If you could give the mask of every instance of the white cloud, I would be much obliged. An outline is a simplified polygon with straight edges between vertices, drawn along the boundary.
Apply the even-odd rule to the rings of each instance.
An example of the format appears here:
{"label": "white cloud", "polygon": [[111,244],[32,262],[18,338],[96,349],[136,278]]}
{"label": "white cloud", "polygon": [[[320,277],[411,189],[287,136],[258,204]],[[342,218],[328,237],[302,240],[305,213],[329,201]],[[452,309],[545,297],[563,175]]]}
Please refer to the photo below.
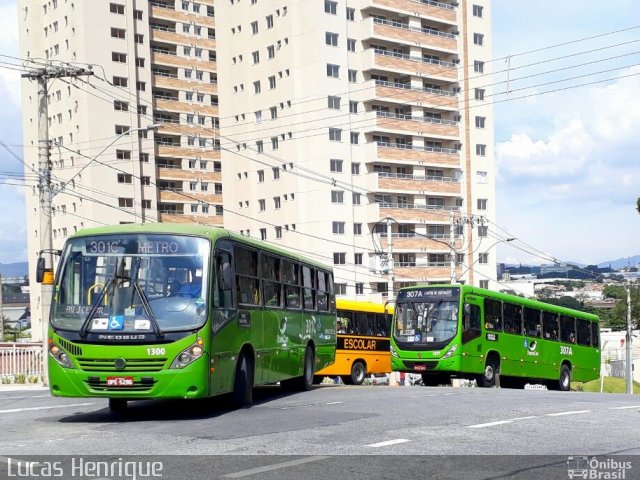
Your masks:
{"label": "white cloud", "polygon": [[[14,57],[18,57],[18,17],[17,6],[13,3],[0,5],[0,53]],[[8,93],[7,97],[13,103],[15,107],[20,107],[21,98],[20,95],[20,72],[4,68],[0,68],[0,88],[4,90]],[[19,61],[3,57],[3,61],[11,63],[20,63]]]}

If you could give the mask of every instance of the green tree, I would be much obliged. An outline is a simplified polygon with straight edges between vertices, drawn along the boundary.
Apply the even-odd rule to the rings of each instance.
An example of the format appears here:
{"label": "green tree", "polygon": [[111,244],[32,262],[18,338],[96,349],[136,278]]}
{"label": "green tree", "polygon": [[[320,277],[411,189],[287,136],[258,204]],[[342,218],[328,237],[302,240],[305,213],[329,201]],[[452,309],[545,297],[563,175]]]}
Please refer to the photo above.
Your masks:
{"label": "green tree", "polygon": [[[622,289],[622,297],[610,297],[613,298],[619,298],[620,300],[615,307],[608,311],[604,318],[605,326],[613,328],[626,328],[627,322],[627,295],[624,287],[617,287]],[[631,292],[631,316],[632,328],[638,328],[639,323],[638,318],[640,315],[640,290],[636,287],[632,287]]]}
{"label": "green tree", "polygon": [[584,303],[573,297],[565,296],[558,298],[540,298],[540,301],[551,304],[563,307],[586,312],[589,313],[595,313],[595,309],[584,304]]}

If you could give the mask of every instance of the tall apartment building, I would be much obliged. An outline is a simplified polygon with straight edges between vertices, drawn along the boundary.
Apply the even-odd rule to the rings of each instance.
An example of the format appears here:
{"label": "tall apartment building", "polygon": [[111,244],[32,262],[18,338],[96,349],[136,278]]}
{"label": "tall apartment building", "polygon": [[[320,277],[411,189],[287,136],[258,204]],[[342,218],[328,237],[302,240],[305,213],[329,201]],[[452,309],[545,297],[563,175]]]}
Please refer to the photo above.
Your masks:
{"label": "tall apartment building", "polygon": [[[222,225],[222,202],[221,163],[218,145],[218,99],[216,65],[216,30],[213,0],[93,0],[89,1],[53,0],[38,2],[19,0],[20,56],[35,61],[30,66],[92,65],[93,77],[49,79],[47,105],[53,199],[52,220],[54,248],[60,248],[66,237],[83,227],[128,222],[197,222],[215,225]],[[28,169],[38,170],[38,99],[36,81],[24,79],[22,83],[24,158]],[[31,279],[40,245],[38,192],[34,190],[32,195],[27,194],[28,245]],[[31,297],[35,340],[42,328],[39,285],[32,285]],[[158,127],[150,131],[143,129],[151,124]]]}
{"label": "tall apartment building", "polygon": [[[392,281],[393,289],[418,282],[447,282],[452,279],[490,288],[495,280],[495,240],[488,238],[489,226],[482,218],[495,219],[495,171],[492,148],[493,144],[490,7],[489,0],[296,0],[229,0],[216,5],[221,107],[223,182],[225,189],[225,226],[245,234],[296,249],[334,266],[337,294],[383,300]],[[385,254],[392,251],[392,266]],[[386,234],[388,217],[392,235]],[[452,276],[451,257],[456,261]]]}

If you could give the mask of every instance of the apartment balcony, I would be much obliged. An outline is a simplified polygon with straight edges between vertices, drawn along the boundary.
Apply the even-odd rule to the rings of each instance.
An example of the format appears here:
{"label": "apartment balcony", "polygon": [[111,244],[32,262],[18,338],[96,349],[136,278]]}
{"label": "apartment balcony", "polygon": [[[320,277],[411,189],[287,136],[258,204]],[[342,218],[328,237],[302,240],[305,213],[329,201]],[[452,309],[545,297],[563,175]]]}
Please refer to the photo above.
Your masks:
{"label": "apartment balcony", "polygon": [[183,146],[172,144],[165,144],[157,142],[156,147],[157,152],[156,156],[160,157],[177,158],[204,159],[202,160],[220,160],[220,149],[214,149],[210,146],[206,147],[199,147]]}
{"label": "apartment balcony", "polygon": [[[449,280],[451,277],[450,262],[428,262],[424,265],[420,264],[413,266],[408,265],[398,262],[394,262],[394,267],[393,272],[395,277],[395,281],[433,281],[441,279]],[[456,277],[462,274],[462,267],[455,267]]]}
{"label": "apartment balcony", "polygon": [[168,188],[166,189],[159,189],[159,202],[163,203],[167,202],[174,203],[186,203],[188,204],[196,202],[202,202],[212,204],[222,204],[222,194],[215,194],[206,192],[184,191],[180,189],[172,189]]}
{"label": "apartment balcony", "polygon": [[410,75],[443,79],[447,81],[456,81],[458,77],[457,63],[449,62],[420,57],[402,53],[398,53],[386,50],[369,48],[363,53],[363,70],[388,70],[394,72],[399,72]]}
{"label": "apartment balcony", "polygon": [[185,169],[178,167],[174,168],[164,167],[157,167],[157,180],[164,180],[192,181],[196,179],[209,182],[222,182],[221,172],[206,171],[191,169]]}
{"label": "apartment balcony", "polygon": [[443,22],[443,23],[456,24],[457,20],[457,7],[452,3],[440,2],[433,0],[351,0],[350,6],[359,9],[365,9],[373,7],[395,12],[401,14],[422,17],[426,17]]}
{"label": "apartment balcony", "polygon": [[[442,251],[446,252],[450,252],[449,241],[449,235],[422,235],[412,232],[410,233],[392,233],[392,239],[391,243],[394,251],[421,252],[438,252]],[[386,234],[380,234],[381,247],[386,250],[388,244]],[[454,240],[454,248],[457,249],[461,248],[463,243],[461,237],[457,236]]]}
{"label": "apartment balcony", "polygon": [[457,51],[457,39],[455,34],[422,27],[416,27],[393,20],[370,17],[363,20],[361,25],[363,38],[368,39],[379,39],[388,40],[409,45],[419,45],[431,49],[445,51],[449,53],[453,53]]}
{"label": "apartment balcony", "polygon": [[414,223],[427,223],[448,221],[452,212],[459,212],[462,207],[454,206],[436,206],[421,204],[373,202],[366,206],[366,219],[368,223],[373,223],[378,221],[382,218],[390,217],[398,221]]}
{"label": "apartment balcony", "polygon": [[408,115],[382,111],[369,112],[374,118],[371,119],[380,131],[390,130],[402,134],[432,137],[445,137],[448,139],[458,139],[460,135],[459,122],[450,120]]}
{"label": "apartment balcony", "polygon": [[160,2],[154,3],[150,2],[150,10],[149,14],[151,19],[158,19],[188,24],[193,22],[204,27],[213,28],[215,27],[215,17],[196,15],[191,12],[178,11],[173,8],[165,8]]}
{"label": "apartment balcony", "polygon": [[212,214],[208,215],[198,214],[199,215],[191,214],[187,214],[171,212],[163,212],[159,211],[158,216],[158,221],[165,223],[181,223],[202,224],[214,226],[223,226],[223,216]]}
{"label": "apartment balcony", "polygon": [[197,114],[209,116],[218,116],[218,106],[206,105],[195,103],[187,103],[178,101],[171,99],[171,100],[157,96],[153,98],[155,103],[154,108],[160,110],[167,112],[172,112],[188,114]]}
{"label": "apartment balcony", "polygon": [[212,94],[216,95],[218,92],[217,83],[211,83],[206,81],[182,79],[158,75],[152,75],[152,81],[153,87],[170,89],[174,90],[191,91],[196,91],[207,94]]}
{"label": "apartment balcony", "polygon": [[184,57],[176,55],[174,52],[167,50],[162,51],[158,49],[152,52],[151,57],[152,64],[157,66],[180,67],[209,72],[216,72],[216,63],[208,60],[204,57]]}
{"label": "apartment balcony", "polygon": [[382,191],[400,192],[408,194],[444,194],[460,196],[462,192],[461,184],[459,179],[455,177],[441,176],[430,176],[381,172],[376,172],[368,176],[374,180],[366,183],[369,190]]}
{"label": "apartment balcony", "polygon": [[428,107],[438,107],[453,110],[459,110],[459,102],[458,95],[454,91],[443,89],[424,88],[414,87],[404,84],[379,80],[371,80],[374,84],[374,92],[372,97],[380,100],[384,100],[388,97],[392,101],[400,103],[415,103],[420,102],[421,106]]}
{"label": "apartment balcony", "polygon": [[430,147],[422,146],[415,146],[411,144],[403,144],[384,142],[376,142],[371,144],[376,146],[377,154],[376,152],[377,159],[395,161],[395,163],[401,163],[414,162],[421,165],[460,167],[460,162],[459,151],[455,149],[449,148]]}

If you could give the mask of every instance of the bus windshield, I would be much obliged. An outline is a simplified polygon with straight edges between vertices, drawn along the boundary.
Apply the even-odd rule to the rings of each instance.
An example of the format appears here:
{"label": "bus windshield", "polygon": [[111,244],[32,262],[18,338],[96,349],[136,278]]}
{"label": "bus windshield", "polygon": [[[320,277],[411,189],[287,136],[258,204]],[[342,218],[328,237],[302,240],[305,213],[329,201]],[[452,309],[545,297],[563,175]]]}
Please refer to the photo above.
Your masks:
{"label": "bus windshield", "polygon": [[208,240],[196,237],[154,234],[124,234],[73,238],[67,242],[60,265],[52,308],[51,323],[54,328],[79,332],[83,335],[90,333],[157,333],[198,328],[206,323],[208,281],[207,277],[210,247]]}
{"label": "bus windshield", "polygon": [[431,301],[411,301],[396,304],[394,338],[400,342],[413,343],[431,343],[448,341],[456,335],[458,322],[458,301],[435,300]]}

